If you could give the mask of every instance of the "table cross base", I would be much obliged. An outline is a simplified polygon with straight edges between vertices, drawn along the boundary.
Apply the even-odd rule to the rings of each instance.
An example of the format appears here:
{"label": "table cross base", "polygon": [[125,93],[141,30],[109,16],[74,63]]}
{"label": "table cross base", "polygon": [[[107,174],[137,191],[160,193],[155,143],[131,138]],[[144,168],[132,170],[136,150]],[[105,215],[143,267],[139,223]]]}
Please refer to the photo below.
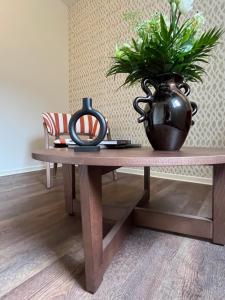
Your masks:
{"label": "table cross base", "polygon": [[[212,197],[213,203],[213,215],[212,219],[195,216],[165,212],[153,211],[145,207],[149,200],[150,192],[150,167],[144,167],[144,189],[142,197],[136,201],[133,205],[115,224],[106,236],[103,239],[103,217],[102,194],[102,175],[119,168],[120,167],[87,166],[79,165],[80,189],[80,198],[83,238],[83,242],[85,257],[85,268],[86,290],[93,293],[97,290],[103,279],[104,273],[132,226],[137,226],[203,238],[210,239],[213,243],[223,245],[225,244],[225,165],[214,165],[213,182],[213,193]],[[75,184],[75,166],[63,164],[63,169],[65,192],[66,210],[71,216],[74,212]]]}

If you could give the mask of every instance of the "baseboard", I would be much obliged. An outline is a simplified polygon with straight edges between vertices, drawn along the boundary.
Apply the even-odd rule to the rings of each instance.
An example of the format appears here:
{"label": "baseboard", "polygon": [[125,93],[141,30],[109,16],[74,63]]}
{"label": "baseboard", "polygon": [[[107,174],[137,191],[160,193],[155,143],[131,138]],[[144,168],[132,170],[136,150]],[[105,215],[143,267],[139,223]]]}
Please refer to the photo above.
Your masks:
{"label": "baseboard", "polygon": [[[45,163],[41,164],[43,165],[35,166],[31,166],[19,169],[10,170],[4,171],[0,171],[0,177],[6,176],[19,174],[33,172],[43,170],[46,168]],[[59,163],[57,165],[58,168],[61,168],[63,164]],[[53,163],[51,163],[51,168],[53,168]]]}
{"label": "baseboard", "polygon": [[[199,177],[183,175],[178,174],[164,173],[155,171],[151,171],[151,177],[166,179],[179,181],[186,182],[197,183],[199,184],[212,185],[212,178]],[[123,167],[123,168],[118,169],[118,172],[130,174],[139,175],[144,175],[144,171],[142,167],[142,169],[128,168]]]}
{"label": "baseboard", "polygon": [[5,176],[7,176],[12,175],[25,173],[37,171],[45,169],[45,165],[41,165],[37,166],[31,166],[23,168],[10,170],[2,171],[0,171],[0,177]]}

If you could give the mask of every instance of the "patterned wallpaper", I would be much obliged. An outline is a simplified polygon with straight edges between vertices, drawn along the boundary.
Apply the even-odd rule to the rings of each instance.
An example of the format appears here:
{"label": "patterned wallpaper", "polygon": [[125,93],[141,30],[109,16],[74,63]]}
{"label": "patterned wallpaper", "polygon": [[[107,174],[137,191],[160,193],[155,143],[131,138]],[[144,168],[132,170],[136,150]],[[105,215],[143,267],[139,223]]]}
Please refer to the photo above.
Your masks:
{"label": "patterned wallpaper", "polygon": [[[86,96],[91,96],[97,109],[101,110],[108,119],[112,129],[112,137],[117,138],[128,138],[134,142],[149,146],[142,124],[137,123],[137,115],[132,106],[133,99],[143,93],[139,87],[117,89],[123,81],[123,75],[116,78],[106,78],[105,74],[111,62],[110,57],[114,54],[115,44],[128,41],[132,35],[127,25],[123,20],[123,12],[133,10],[140,12],[145,19],[156,11],[168,11],[167,0],[79,0],[69,9],[69,36],[70,62],[69,105],[71,113],[81,107],[81,99]],[[190,146],[219,147],[225,147],[225,51],[224,46],[225,36],[215,52],[214,59],[208,66],[208,75],[204,79],[204,84],[192,84],[192,94],[188,97],[199,105],[199,112],[195,117],[195,123],[190,132],[185,145]],[[207,26],[221,25],[225,27],[225,0],[212,1],[206,0],[196,0],[194,10],[203,12],[207,20]],[[160,168],[161,172],[180,174],[201,177],[211,177],[211,167],[177,167],[175,168]]]}

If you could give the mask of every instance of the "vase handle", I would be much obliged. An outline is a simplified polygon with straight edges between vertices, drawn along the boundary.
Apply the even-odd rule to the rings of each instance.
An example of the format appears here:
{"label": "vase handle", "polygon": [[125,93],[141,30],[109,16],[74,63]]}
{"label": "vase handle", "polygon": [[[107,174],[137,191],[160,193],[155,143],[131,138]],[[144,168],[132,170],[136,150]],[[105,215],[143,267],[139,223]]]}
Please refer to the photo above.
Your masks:
{"label": "vase handle", "polygon": [[141,86],[142,90],[146,93],[147,97],[152,97],[152,93],[148,86],[149,84],[154,86],[154,83],[148,79],[143,79],[141,82]]}
{"label": "vase handle", "polygon": [[198,107],[196,103],[191,101],[190,103],[192,108],[192,116],[196,115],[196,114],[198,111]]}
{"label": "vase handle", "polygon": [[[190,103],[192,108],[192,118],[198,111],[198,107],[196,103],[191,101]],[[195,123],[192,119],[191,125],[193,126]]]}
{"label": "vase handle", "polygon": [[143,79],[141,83],[142,90],[146,93],[146,97],[138,97],[134,100],[133,105],[134,109],[142,116],[138,118],[138,123],[141,123],[145,121],[146,119],[146,114],[144,110],[139,106],[139,103],[148,103],[153,100],[153,96],[151,91],[148,86],[150,84],[152,84],[149,79]]}
{"label": "vase handle", "polygon": [[144,98],[140,97],[138,97],[134,100],[133,105],[134,109],[142,116],[138,118],[138,123],[141,123],[145,121],[146,119],[146,114],[144,110],[139,106],[139,103],[149,103],[149,99]]}
{"label": "vase handle", "polygon": [[182,89],[183,87],[184,91],[185,96],[189,96],[189,95],[191,91],[191,90],[190,86],[186,83],[185,82],[181,84],[180,84],[178,88],[181,89]]}

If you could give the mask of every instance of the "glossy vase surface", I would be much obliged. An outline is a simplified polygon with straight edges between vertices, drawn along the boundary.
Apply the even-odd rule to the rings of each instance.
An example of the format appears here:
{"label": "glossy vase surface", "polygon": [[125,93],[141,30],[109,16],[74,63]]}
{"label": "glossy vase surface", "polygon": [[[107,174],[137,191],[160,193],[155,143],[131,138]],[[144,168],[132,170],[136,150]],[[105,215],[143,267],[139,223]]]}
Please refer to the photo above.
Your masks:
{"label": "glossy vase surface", "polygon": [[[163,76],[158,77],[156,82],[151,82],[147,79],[142,81],[142,90],[146,93],[147,97],[139,97],[134,100],[134,107],[141,116],[138,120],[140,122],[144,122],[144,125],[147,137],[154,150],[171,151],[179,150],[181,148],[185,141],[189,132],[191,125],[193,125],[192,116],[196,114],[198,109],[196,104],[194,102],[190,102],[187,98],[190,92],[190,88],[187,84],[183,82],[183,79],[180,75],[168,74]],[[149,88],[149,85],[154,86],[155,90],[154,95]],[[144,110],[139,106],[139,103],[146,103]]]}

